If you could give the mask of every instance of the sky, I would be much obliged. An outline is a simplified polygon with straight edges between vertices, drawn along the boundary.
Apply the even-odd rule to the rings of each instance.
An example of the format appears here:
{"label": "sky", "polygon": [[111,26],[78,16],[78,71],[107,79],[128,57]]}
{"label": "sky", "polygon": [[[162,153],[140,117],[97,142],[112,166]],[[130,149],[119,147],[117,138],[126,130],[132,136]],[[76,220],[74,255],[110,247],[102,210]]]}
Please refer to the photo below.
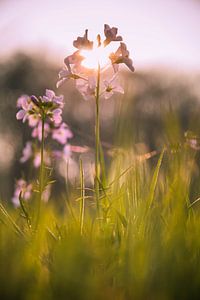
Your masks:
{"label": "sky", "polygon": [[93,37],[102,32],[105,23],[119,28],[119,34],[122,35],[127,45],[136,68],[160,66],[183,70],[193,70],[200,71],[200,1],[196,0],[128,0],[124,1],[120,0],[54,0],[0,0],[0,59],[11,54],[17,50],[21,50],[34,53],[41,51],[46,54],[48,58],[60,64],[64,56],[68,55],[73,49],[72,42],[78,36],[82,36],[86,28],[89,29],[90,36]]}

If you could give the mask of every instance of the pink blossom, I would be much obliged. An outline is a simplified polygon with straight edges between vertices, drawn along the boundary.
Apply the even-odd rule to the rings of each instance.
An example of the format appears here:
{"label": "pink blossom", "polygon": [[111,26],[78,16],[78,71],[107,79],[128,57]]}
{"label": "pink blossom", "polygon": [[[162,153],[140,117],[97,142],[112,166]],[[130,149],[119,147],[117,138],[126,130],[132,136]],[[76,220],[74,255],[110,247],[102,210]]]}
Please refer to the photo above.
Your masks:
{"label": "pink blossom", "polygon": [[80,79],[76,81],[76,86],[79,91],[85,100],[91,100],[89,99],[94,98],[96,91],[96,80],[94,76],[89,76],[87,81]]}
{"label": "pink blossom", "polygon": [[20,205],[19,198],[21,192],[21,195],[22,199],[26,200],[30,199],[32,192],[32,184],[27,184],[27,183],[24,179],[20,179],[16,181],[14,194],[12,198],[12,201],[13,203],[16,207]]}
{"label": "pink blossom", "polygon": [[[41,161],[41,154],[38,150],[38,152],[36,152],[34,157],[33,164],[35,168],[36,168],[40,167]],[[45,151],[44,152],[44,163],[48,166],[50,166],[51,162],[49,154]]]}
{"label": "pink blossom", "polygon": [[62,123],[59,127],[53,129],[52,132],[52,138],[56,140],[60,143],[62,144],[66,144],[68,140],[68,139],[73,137],[73,135],[71,131],[67,125],[66,123]]}
{"label": "pink blossom", "polygon": [[111,80],[107,81],[109,80],[104,80],[104,84],[105,90],[103,94],[103,95],[105,99],[109,99],[114,93],[119,93],[124,94],[124,92],[123,88],[119,85],[118,80],[115,74],[112,79],[111,77]]}
{"label": "pink blossom", "polygon": [[77,79],[81,78],[81,76],[79,76],[77,72],[72,73],[71,68],[70,66],[70,71],[65,67],[63,68],[62,68],[58,75],[59,79],[59,80],[56,85],[57,89],[58,88],[66,81],[72,79],[76,80]]}
{"label": "pink blossom", "polygon": [[30,116],[29,114],[28,121],[30,127],[35,127],[37,125],[41,118],[40,115],[36,114],[31,114]]}
{"label": "pink blossom", "polygon": [[22,157],[20,158],[20,162],[23,163],[24,163],[28,160],[30,159],[33,154],[32,148],[32,144],[31,142],[27,142],[22,152]]}
{"label": "pink blossom", "polygon": [[104,33],[106,37],[105,41],[104,42],[104,46],[108,45],[110,42],[115,41],[122,41],[122,37],[121,36],[117,36],[118,29],[116,27],[112,27],[112,29],[109,25],[105,24],[104,27]]}
{"label": "pink blossom", "polygon": [[64,98],[63,95],[57,96],[55,94],[53,90],[46,89],[45,96],[42,97],[42,101],[45,103],[49,103],[49,102],[54,104],[58,107],[62,109],[64,106],[64,101],[63,103]]}
{"label": "pink blossom", "polygon": [[54,109],[50,114],[50,118],[52,122],[56,125],[58,125],[62,122],[62,118],[61,113],[62,115],[62,110],[58,108],[56,109]]}
{"label": "pink blossom", "polygon": [[84,58],[80,53],[80,51],[78,50],[76,51],[71,55],[67,56],[64,60],[65,65],[66,65],[68,71],[72,74],[71,71],[71,65],[78,66],[80,65]]}
{"label": "pink blossom", "polygon": [[120,43],[120,46],[115,53],[111,53],[110,55],[110,59],[113,65],[114,71],[117,72],[118,70],[118,64],[124,63],[133,73],[135,69],[134,69],[132,60],[129,57],[129,51],[128,51],[125,43]]}
{"label": "pink blossom", "polygon": [[28,96],[24,95],[26,96],[21,96],[17,101],[17,107],[21,108],[23,108],[19,110],[16,115],[17,120],[22,120],[24,124],[25,120],[26,121],[30,114],[31,109],[32,111],[33,105],[33,104]]}
{"label": "pink blossom", "polygon": [[77,40],[76,39],[73,43],[73,46],[78,49],[90,49],[90,51],[93,47],[93,42],[88,40],[88,31],[86,28],[85,33],[83,37],[78,37]]}
{"label": "pink blossom", "polygon": [[[37,138],[38,138],[39,141],[43,140],[42,139],[42,121],[39,121],[39,122],[35,128],[33,129],[32,133],[32,137]],[[44,124],[44,138],[46,138],[47,137],[49,132],[50,132],[50,128],[49,124],[45,123]]]}

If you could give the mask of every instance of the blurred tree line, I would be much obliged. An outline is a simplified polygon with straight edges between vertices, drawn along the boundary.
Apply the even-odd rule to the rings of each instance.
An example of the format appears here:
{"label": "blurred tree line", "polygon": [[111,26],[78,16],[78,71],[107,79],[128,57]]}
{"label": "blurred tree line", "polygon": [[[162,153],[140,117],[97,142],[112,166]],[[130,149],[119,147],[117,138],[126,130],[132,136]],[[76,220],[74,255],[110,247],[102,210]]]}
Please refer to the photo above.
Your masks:
{"label": "blurred tree line", "polygon": [[[175,145],[184,141],[184,133],[189,130],[200,136],[200,120],[199,116],[200,106],[200,90],[199,86],[200,76],[191,74],[183,75],[153,70],[137,72],[130,76],[122,71],[121,80],[126,93],[101,102],[101,134],[102,144],[106,154],[106,160],[109,164],[109,153],[112,148],[135,147],[135,151],[139,154],[154,150],[160,150],[163,145]],[[20,177],[22,173],[27,171],[28,166],[19,164],[21,153],[26,141],[30,138],[30,131],[28,125],[16,120],[16,100],[22,94],[28,94],[43,95],[46,88],[55,90],[56,94],[64,94],[65,100],[64,120],[70,127],[74,133],[74,137],[71,142],[74,145],[88,146],[92,150],[94,146],[94,103],[82,100],[73,82],[69,82],[57,91],[56,86],[58,72],[61,67],[47,61],[42,56],[30,57],[22,53],[18,53],[7,60],[0,63],[0,199],[11,200],[15,179]]]}

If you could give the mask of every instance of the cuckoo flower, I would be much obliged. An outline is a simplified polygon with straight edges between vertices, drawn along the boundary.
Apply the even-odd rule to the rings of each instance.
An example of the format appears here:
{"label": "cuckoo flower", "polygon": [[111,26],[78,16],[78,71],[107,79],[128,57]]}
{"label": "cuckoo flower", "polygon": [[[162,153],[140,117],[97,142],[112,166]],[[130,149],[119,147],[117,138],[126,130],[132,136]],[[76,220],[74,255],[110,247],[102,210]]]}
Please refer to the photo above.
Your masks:
{"label": "cuckoo flower", "polygon": [[65,144],[67,143],[68,139],[73,137],[73,135],[71,131],[67,125],[67,124],[63,122],[59,127],[56,127],[52,129],[52,138],[59,142],[59,143],[64,145]]}
{"label": "cuckoo flower", "polygon": [[103,95],[105,99],[109,99],[114,93],[119,93],[124,94],[124,92],[123,88],[119,85],[118,80],[115,74],[112,79],[111,77],[111,80],[107,81],[109,80],[104,80],[104,85],[105,89],[103,93]]}
{"label": "cuckoo flower", "polygon": [[22,108],[17,112],[16,116],[17,120],[22,120],[23,122],[24,123],[27,119],[29,116],[33,108],[33,104],[29,96],[25,95],[21,96],[17,101],[17,107],[20,108]]}
{"label": "cuckoo flower", "polygon": [[133,73],[135,69],[134,69],[132,60],[129,57],[129,51],[128,51],[125,43],[120,43],[120,45],[116,52],[110,54],[110,59],[113,65],[114,71],[117,72],[118,70],[118,65],[122,63],[124,63]]}
{"label": "cuckoo flower", "polygon": [[105,24],[104,27],[104,33],[106,38],[104,42],[104,46],[107,46],[110,42],[115,41],[122,41],[122,37],[121,36],[117,36],[118,29],[116,27],[112,27],[112,28],[107,24]]}
{"label": "cuckoo flower", "polygon": [[23,163],[24,163],[28,160],[30,159],[33,154],[32,145],[33,144],[29,141],[30,142],[27,142],[22,152],[22,157],[20,158],[20,162]]}
{"label": "cuckoo flower", "polygon": [[[42,137],[42,121],[40,120],[36,126],[34,128],[32,132],[32,137],[37,138],[38,138],[38,139],[41,143]],[[48,123],[44,123],[44,138],[47,138],[48,134],[50,131],[50,127]]]}
{"label": "cuckoo flower", "polygon": [[13,203],[16,207],[20,205],[19,198],[21,193],[21,195],[22,199],[26,200],[30,199],[30,198],[32,194],[32,184],[28,184],[24,179],[20,179],[16,181],[14,194],[12,200]]}
{"label": "cuckoo flower", "polygon": [[[39,151],[37,152],[36,152],[34,156],[33,163],[34,167],[37,168],[41,166],[41,156]],[[45,165],[50,166],[51,164],[51,160],[49,155],[45,150],[44,152],[44,161]]]}
{"label": "cuckoo flower", "polygon": [[76,81],[76,86],[78,90],[81,94],[85,100],[89,100],[94,98],[95,97],[96,89],[96,80],[94,76],[90,76],[87,81],[80,79]]}
{"label": "cuckoo flower", "polygon": [[76,39],[73,43],[73,46],[78,49],[90,49],[90,51],[93,47],[93,42],[88,40],[88,31],[86,28],[85,33],[83,37],[78,37],[77,40]]}

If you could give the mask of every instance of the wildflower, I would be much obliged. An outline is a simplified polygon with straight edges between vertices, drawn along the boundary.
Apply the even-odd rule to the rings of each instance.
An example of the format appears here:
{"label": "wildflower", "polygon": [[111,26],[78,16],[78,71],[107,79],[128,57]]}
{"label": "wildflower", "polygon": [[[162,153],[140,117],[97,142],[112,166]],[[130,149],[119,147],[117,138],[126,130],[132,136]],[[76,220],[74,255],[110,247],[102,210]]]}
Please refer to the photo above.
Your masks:
{"label": "wildflower", "polygon": [[96,81],[94,76],[90,76],[87,81],[80,79],[76,81],[76,86],[79,91],[85,100],[91,100],[89,99],[94,98],[96,90]]}
{"label": "wildflower", "polygon": [[[43,140],[42,139],[42,121],[40,120],[37,125],[36,128],[35,126],[32,132],[32,137],[37,138],[38,138],[39,141]],[[47,137],[49,132],[50,132],[50,127],[48,123],[44,123],[44,138],[46,138]]]}
{"label": "wildflower", "polygon": [[67,56],[64,60],[65,65],[66,65],[69,72],[71,72],[71,65],[78,66],[79,66],[84,58],[80,53],[80,51],[79,50],[75,51],[72,55]]}
{"label": "wildflower", "polygon": [[110,55],[110,59],[113,65],[114,71],[117,72],[118,70],[118,64],[124,63],[133,73],[135,69],[134,69],[132,60],[129,57],[129,51],[128,51],[125,43],[120,43],[120,46],[115,53],[111,53]]}
{"label": "wildflower", "polygon": [[57,96],[55,95],[54,91],[47,89],[46,90],[45,94],[42,98],[42,100],[43,102],[48,104],[49,103],[55,104],[58,107],[62,109],[64,106],[64,99],[63,95]]}
{"label": "wildflower", "polygon": [[19,206],[20,204],[19,199],[21,193],[21,195],[22,199],[26,200],[30,199],[30,198],[32,194],[32,184],[28,184],[24,179],[20,179],[16,181],[14,194],[12,198],[12,201],[15,206]]}
{"label": "wildflower", "polygon": [[32,148],[32,144],[29,140],[29,142],[27,142],[22,152],[22,158],[21,156],[20,161],[21,163],[25,163],[26,161],[30,159],[30,158],[33,154]]}
{"label": "wildflower", "polygon": [[123,89],[118,83],[116,76],[112,76],[114,77],[110,79],[112,80],[107,81],[109,80],[104,80],[105,91],[104,91],[103,95],[105,99],[109,99],[114,93],[119,93],[124,94],[124,90]]}
{"label": "wildflower", "polygon": [[63,122],[59,127],[54,127],[56,128],[52,129],[52,138],[56,140],[61,144],[66,144],[68,140],[68,139],[73,137],[73,135],[71,131],[67,125],[67,124]]}
{"label": "wildflower", "polygon": [[26,95],[22,96],[17,100],[17,107],[20,108],[22,108],[17,112],[16,116],[17,120],[22,120],[23,122],[24,123],[27,119],[28,118],[33,107],[33,103],[31,101],[30,97],[29,97]]}
{"label": "wildflower", "polygon": [[76,39],[73,43],[73,46],[78,49],[90,49],[90,51],[93,47],[93,42],[88,40],[88,31],[86,28],[85,33],[83,37],[78,37],[77,40]]}
{"label": "wildflower", "polygon": [[104,33],[106,37],[105,41],[104,42],[104,46],[107,46],[110,42],[115,41],[122,41],[122,37],[121,36],[117,36],[118,29],[116,27],[112,27],[112,29],[109,25],[105,24],[104,27]]}
{"label": "wildflower", "polygon": [[[37,152],[36,152],[34,156],[33,163],[34,167],[36,168],[40,167],[41,163],[41,155],[39,151]],[[45,151],[44,152],[44,163],[48,166],[50,166],[51,162],[49,154]]]}
{"label": "wildflower", "polygon": [[63,68],[62,68],[58,75],[59,79],[59,80],[56,85],[57,89],[58,88],[66,81],[72,79],[76,80],[77,79],[81,78],[82,77],[78,75],[78,72],[72,72],[72,70],[70,66],[70,70],[65,67]]}

